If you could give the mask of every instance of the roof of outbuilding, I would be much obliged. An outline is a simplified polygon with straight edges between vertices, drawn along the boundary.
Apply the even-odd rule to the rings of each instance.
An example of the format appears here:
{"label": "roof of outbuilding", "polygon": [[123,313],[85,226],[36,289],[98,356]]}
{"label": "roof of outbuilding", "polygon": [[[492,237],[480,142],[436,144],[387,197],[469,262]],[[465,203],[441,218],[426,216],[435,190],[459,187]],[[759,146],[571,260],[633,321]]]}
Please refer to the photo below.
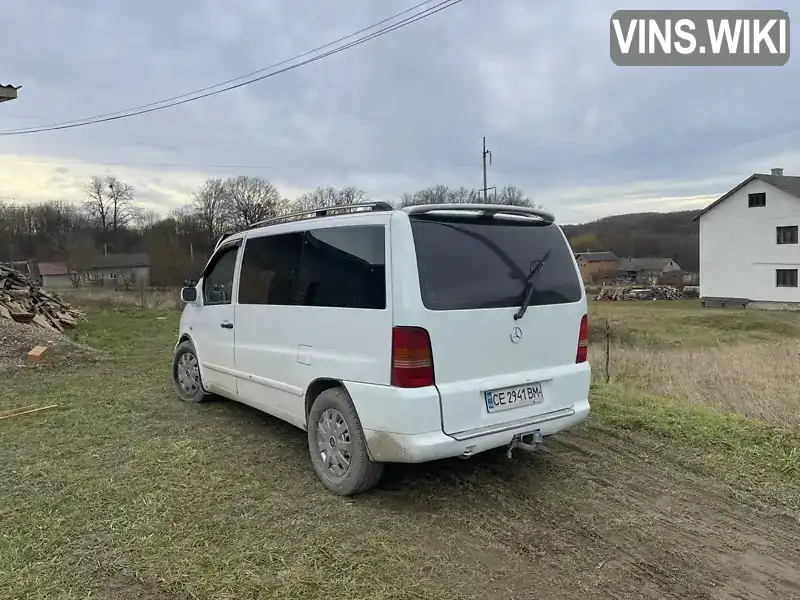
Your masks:
{"label": "roof of outbuilding", "polygon": [[51,263],[40,262],[38,265],[39,274],[45,276],[68,275],[70,271],[64,263]]}
{"label": "roof of outbuilding", "polygon": [[576,253],[576,258],[580,257],[585,259],[588,262],[616,261],[617,257],[614,253],[607,251],[602,251],[598,252],[592,252]]}
{"label": "roof of outbuilding", "polygon": [[697,214],[692,221],[697,221],[702,216],[721,203],[748,184],[755,180],[759,180],[778,188],[787,193],[800,199],[800,176],[794,176],[763,174],[755,173],[729,191]]}
{"label": "roof of outbuilding", "polygon": [[655,257],[650,258],[633,258],[621,259],[618,264],[619,270],[638,271],[662,271],[673,259],[669,258]]}

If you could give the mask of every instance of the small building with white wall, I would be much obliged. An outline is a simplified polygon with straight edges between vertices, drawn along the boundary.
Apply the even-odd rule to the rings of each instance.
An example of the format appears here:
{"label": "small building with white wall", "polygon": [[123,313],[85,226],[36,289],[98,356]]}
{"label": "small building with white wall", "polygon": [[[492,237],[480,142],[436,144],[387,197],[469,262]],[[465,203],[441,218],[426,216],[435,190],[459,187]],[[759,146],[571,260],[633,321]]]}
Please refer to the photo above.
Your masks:
{"label": "small building with white wall", "polygon": [[800,177],[783,175],[783,169],[773,169],[771,174],[753,174],[700,212],[693,220],[699,221],[700,296],[705,306],[776,308],[800,308],[800,288],[798,284],[798,271],[800,267],[800,247],[797,228],[800,224]]}
{"label": "small building with white wall", "polygon": [[73,288],[73,276],[66,264],[62,263],[38,263],[38,269],[43,287],[48,290],[64,290]]}
{"label": "small building with white wall", "polygon": [[104,254],[82,261],[78,267],[82,284],[111,289],[134,289],[146,288],[150,286],[150,257],[144,253],[136,253],[134,254]]}

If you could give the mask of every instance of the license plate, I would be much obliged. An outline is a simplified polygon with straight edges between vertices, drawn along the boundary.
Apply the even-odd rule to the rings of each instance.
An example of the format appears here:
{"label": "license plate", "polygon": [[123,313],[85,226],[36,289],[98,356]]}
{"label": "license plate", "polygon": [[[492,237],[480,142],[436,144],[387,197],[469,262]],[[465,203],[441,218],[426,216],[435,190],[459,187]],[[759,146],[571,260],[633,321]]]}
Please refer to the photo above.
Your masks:
{"label": "license plate", "polygon": [[484,392],[488,412],[495,412],[542,403],[544,399],[541,384],[542,383],[537,382],[492,390]]}

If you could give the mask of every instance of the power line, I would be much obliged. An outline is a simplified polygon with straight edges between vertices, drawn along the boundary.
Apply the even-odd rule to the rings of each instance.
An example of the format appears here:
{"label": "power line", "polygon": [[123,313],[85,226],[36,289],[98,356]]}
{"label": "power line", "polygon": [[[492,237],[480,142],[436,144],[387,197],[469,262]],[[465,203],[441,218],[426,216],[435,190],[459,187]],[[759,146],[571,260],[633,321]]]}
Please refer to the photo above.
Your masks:
{"label": "power line", "polygon": [[[274,164],[219,164],[197,163],[148,163],[113,161],[63,160],[34,160],[24,159],[13,161],[20,164],[49,165],[78,165],[101,166],[113,166],[135,168],[176,168],[199,169],[288,169],[302,168],[298,165],[292,166]],[[373,168],[374,171],[382,171],[388,169],[474,169],[476,164],[395,164],[390,166],[384,166]]]}
{"label": "power line", "polygon": [[[19,135],[66,129],[127,118],[181,105],[248,85],[298,68],[354,47],[433,15],[462,2],[464,0],[445,0],[391,25],[382,28],[368,35],[303,61],[234,85],[229,85],[220,89],[195,95],[197,92],[182,95],[185,99],[179,100],[180,96],[173,99],[144,105],[139,110],[131,109],[83,119],[64,122],[53,125],[13,130],[0,131],[0,136]],[[286,63],[359,34],[357,32],[338,40],[276,64],[278,65]],[[423,3],[381,21],[367,28],[360,30],[361,33],[394,19],[427,3]],[[218,84],[203,89],[208,90],[224,84]],[[275,66],[263,68],[259,72],[273,68]],[[233,81],[246,77],[246,75],[229,81]]]}
{"label": "power line", "polygon": [[417,9],[431,1],[425,1],[350,34],[339,38],[331,42],[277,63],[268,66],[237,77],[179,95],[166,98],[162,100],[140,105],[117,111],[74,120],[59,122],[47,125],[40,125],[0,132],[4,134],[9,133],[23,132],[33,129],[47,128],[76,123],[118,115],[151,107],[196,95],[267,71],[298,59],[351,38]]}

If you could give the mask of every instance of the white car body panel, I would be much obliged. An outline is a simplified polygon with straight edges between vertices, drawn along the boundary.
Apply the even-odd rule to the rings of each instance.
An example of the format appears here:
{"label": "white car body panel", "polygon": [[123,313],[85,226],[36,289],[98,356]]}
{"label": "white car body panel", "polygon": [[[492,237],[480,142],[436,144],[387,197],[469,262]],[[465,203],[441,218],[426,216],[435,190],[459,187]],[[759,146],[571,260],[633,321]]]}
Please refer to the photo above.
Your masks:
{"label": "white car body panel", "polygon": [[[408,211],[373,211],[294,221],[248,230],[227,240],[243,239],[237,258],[231,304],[203,306],[203,279],[198,284],[198,301],[185,305],[178,337],[192,339],[200,359],[202,377],[207,390],[249,405],[305,429],[309,386],[322,380],[340,382],[352,399],[373,460],[384,462],[420,462],[453,456],[465,456],[510,443],[515,436],[537,431],[545,437],[582,422],[589,413],[590,365],[575,360],[581,319],[587,312],[587,302],[577,265],[560,228],[558,238],[567,250],[581,294],[574,302],[530,306],[520,320],[513,319],[520,306],[458,310],[430,310],[423,304],[417,250]],[[241,304],[238,296],[243,255],[249,240],[286,233],[358,225],[385,227],[385,278],[386,302],[383,310],[293,305]],[[392,328],[396,326],[424,327],[430,335],[436,384],[418,388],[392,387]],[[541,384],[542,402],[489,413],[484,391],[534,382]],[[224,319],[233,323],[233,330],[219,327]],[[522,336],[512,341],[515,328]]]}

